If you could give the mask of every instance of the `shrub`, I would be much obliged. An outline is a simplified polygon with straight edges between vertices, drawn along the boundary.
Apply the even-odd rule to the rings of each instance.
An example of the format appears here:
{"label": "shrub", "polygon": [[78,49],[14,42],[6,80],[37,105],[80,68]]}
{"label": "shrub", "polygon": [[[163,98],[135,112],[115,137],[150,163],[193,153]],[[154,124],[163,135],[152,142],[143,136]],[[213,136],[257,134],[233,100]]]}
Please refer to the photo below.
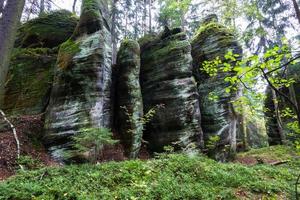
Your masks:
{"label": "shrub", "polygon": [[69,151],[66,156],[75,157],[79,155],[84,155],[90,162],[94,163],[99,159],[105,145],[110,145],[114,144],[118,142],[117,140],[112,139],[112,133],[109,129],[105,128],[85,128],[80,130],[80,133],[72,137],[74,149]]}

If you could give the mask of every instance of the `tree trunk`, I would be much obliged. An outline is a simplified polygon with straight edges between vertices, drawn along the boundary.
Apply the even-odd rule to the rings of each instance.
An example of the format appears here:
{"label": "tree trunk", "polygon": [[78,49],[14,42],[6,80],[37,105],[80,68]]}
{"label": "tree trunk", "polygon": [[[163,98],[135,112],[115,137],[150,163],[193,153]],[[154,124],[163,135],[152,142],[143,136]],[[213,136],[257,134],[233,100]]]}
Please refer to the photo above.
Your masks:
{"label": "tree trunk", "polygon": [[117,8],[116,6],[117,0],[113,0],[112,11],[112,26],[111,30],[112,38],[112,63],[115,64],[116,64],[117,52],[117,40],[116,23],[117,23],[116,20],[116,16]]}
{"label": "tree trunk", "polygon": [[3,12],[2,18],[0,18],[0,106],[2,105],[4,96],[4,91],[9,62],[10,54],[14,44],[17,28],[21,17],[25,2],[25,0],[8,0],[5,9]]}
{"label": "tree trunk", "polygon": [[134,30],[134,39],[136,40],[138,37],[138,31],[139,27],[138,22],[138,13],[137,15],[138,11],[137,6],[137,2],[135,2],[135,8],[136,6],[135,11],[135,15]]}
{"label": "tree trunk", "polygon": [[[142,32],[143,30],[143,35],[145,35],[147,31],[146,32],[147,26],[147,21],[146,21],[147,19],[147,0],[145,0],[144,0],[143,7],[143,14],[142,21],[143,19],[142,27],[143,25],[142,30],[143,28]],[[149,2],[151,0],[148,0]]]}
{"label": "tree trunk", "polygon": [[152,0],[149,0],[149,33],[153,32],[152,31]]}
{"label": "tree trunk", "polygon": [[278,131],[280,136],[281,142],[283,145],[285,142],[285,135],[283,131],[282,123],[279,110],[278,100],[275,90],[271,89],[272,93],[272,97],[273,101],[276,114],[277,122]]}
{"label": "tree trunk", "polygon": [[292,0],[296,15],[297,18],[300,25],[300,11],[299,6],[296,0]]}
{"label": "tree trunk", "polygon": [[73,1],[72,12],[75,13],[76,11],[76,6],[77,0],[75,0]]}
{"label": "tree trunk", "polygon": [[237,129],[236,131],[237,123],[237,116],[233,106],[231,102],[230,105],[230,110],[231,120],[229,129],[230,141],[230,158],[234,158],[236,154],[237,148],[237,139],[236,141],[237,133],[236,135]]}
{"label": "tree trunk", "polygon": [[43,14],[45,11],[45,0],[40,0],[40,10],[39,15]]}
{"label": "tree trunk", "polygon": [[0,13],[2,13],[4,9],[4,1],[6,0],[0,0]]}
{"label": "tree trunk", "polygon": [[[244,150],[248,150],[249,148],[248,142],[247,125],[246,119],[245,114],[246,116],[245,109],[245,108],[242,104],[241,106],[241,112],[239,116],[240,120],[241,131],[242,137],[243,146]],[[240,85],[238,91],[238,96],[239,98],[243,96],[243,89],[242,85]]]}

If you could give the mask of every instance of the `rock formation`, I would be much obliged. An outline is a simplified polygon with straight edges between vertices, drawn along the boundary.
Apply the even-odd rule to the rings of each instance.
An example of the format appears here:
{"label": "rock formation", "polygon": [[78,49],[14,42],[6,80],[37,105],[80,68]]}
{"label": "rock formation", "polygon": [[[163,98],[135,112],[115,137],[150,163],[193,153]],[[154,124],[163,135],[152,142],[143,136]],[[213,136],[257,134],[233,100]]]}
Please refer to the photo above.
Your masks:
{"label": "rock formation", "polygon": [[58,11],[54,11],[48,14],[44,14],[22,25],[18,31],[15,46],[24,48],[29,47],[33,48],[42,47],[46,47],[50,48],[57,47],[68,39],[73,33],[79,19],[70,12],[66,10],[60,10]]}
{"label": "rock formation", "polygon": [[117,115],[116,113],[118,131],[122,138],[126,153],[129,158],[137,158],[141,145],[143,133],[143,124],[142,120],[143,116],[143,104],[140,84],[139,80],[140,72],[140,49],[139,44],[135,41],[129,40],[125,40],[121,45],[117,58],[117,84],[116,89],[117,93],[116,98],[116,105]]}
{"label": "rock formation", "polygon": [[152,151],[161,151],[164,146],[176,143],[179,148],[186,148],[193,143],[198,147],[202,145],[202,136],[200,112],[198,99],[199,97],[196,86],[196,83],[192,75],[192,66],[191,47],[186,34],[179,29],[169,30],[167,27],[159,36],[147,36],[140,41],[141,49],[141,82],[144,106],[144,111],[146,112],[159,105],[164,105],[157,110],[153,118],[147,126],[144,134],[145,140],[149,142],[149,146]]}
{"label": "rock formation", "polygon": [[[201,112],[202,122],[201,122],[205,138],[204,138],[207,142],[210,136],[217,135],[225,142],[235,137],[237,126],[237,118],[231,101],[237,97],[237,93],[233,91],[229,93],[225,92],[225,88],[228,86],[224,81],[224,77],[228,76],[232,72],[226,73],[218,73],[217,77],[211,77],[205,72],[201,70],[204,61],[212,61],[218,57],[222,60],[225,61],[224,57],[230,49],[235,54],[242,55],[242,50],[235,38],[234,34],[230,32],[227,28],[217,22],[217,16],[211,15],[206,19],[204,20],[192,41],[193,71],[198,85],[199,99]],[[215,95],[219,98],[216,100],[210,100],[209,95],[211,94]]]}
{"label": "rock formation", "polygon": [[60,47],[50,102],[48,108],[45,125],[46,131],[44,139],[54,157],[61,158],[63,150],[69,147],[71,141],[70,137],[79,133],[81,128],[92,128],[111,127],[112,116],[111,105],[111,36],[109,24],[107,16],[107,9],[102,0],[93,0],[91,1],[83,1],[81,17],[72,37]]}
{"label": "rock formation", "polygon": [[[266,90],[265,111],[266,128],[269,141],[269,145],[276,145],[283,144],[285,139],[290,137],[286,134],[295,131],[288,128],[288,123],[293,122],[289,117],[285,118],[280,115],[279,118],[277,113],[282,113],[283,110],[287,108],[293,109],[289,102],[283,97],[279,95],[274,91],[273,92],[269,86]],[[292,84],[287,88],[281,88],[280,90],[290,98],[299,108],[300,106],[300,80],[299,76],[300,68],[299,62],[298,64],[289,66],[287,70],[287,77],[292,79],[296,82]]]}
{"label": "rock formation", "polygon": [[19,28],[15,45],[16,47],[13,51],[9,68],[9,73],[7,77],[5,89],[4,103],[3,110],[10,115],[35,115],[44,112],[48,103],[52,84],[54,67],[57,57],[57,47],[71,36],[74,30],[78,20],[71,12],[64,10],[54,11],[27,22]]}
{"label": "rock formation", "polygon": [[7,114],[14,115],[32,115],[39,114],[45,111],[47,104],[48,106],[49,97],[51,89],[51,84],[53,77],[53,72],[56,60],[57,50],[53,49],[39,48],[35,49],[28,48],[24,49],[15,49],[11,59],[9,73],[7,77],[7,83],[5,89],[4,105],[3,109]]}

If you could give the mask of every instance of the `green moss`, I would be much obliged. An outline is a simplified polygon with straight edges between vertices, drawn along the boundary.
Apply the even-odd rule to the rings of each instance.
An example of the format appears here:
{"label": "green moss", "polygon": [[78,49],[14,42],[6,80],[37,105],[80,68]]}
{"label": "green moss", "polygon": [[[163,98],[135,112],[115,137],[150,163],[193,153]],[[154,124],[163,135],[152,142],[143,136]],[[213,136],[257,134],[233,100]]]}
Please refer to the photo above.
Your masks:
{"label": "green moss", "polygon": [[148,34],[138,40],[138,44],[139,42],[140,46],[144,46],[144,45],[149,43],[153,41],[154,39],[155,41],[156,35],[152,34]]}
{"label": "green moss", "polygon": [[288,160],[292,160],[295,156],[299,156],[292,147],[277,145],[279,146],[274,146],[257,149],[252,149],[251,151],[239,154],[239,157],[250,157],[258,159],[278,160],[281,161]]}
{"label": "green moss", "polygon": [[34,114],[38,114],[42,112],[47,102],[47,97],[51,84],[53,76],[53,71],[56,59],[57,49],[37,48],[35,49],[27,48],[25,49],[14,49],[12,56],[7,79],[6,86],[4,108],[5,111],[10,114],[28,114],[26,115]]}
{"label": "green moss", "polygon": [[79,43],[77,43],[71,39],[68,40],[60,46],[60,48],[57,61],[58,67],[62,69],[66,69],[70,66],[71,66],[73,62],[72,61],[73,57],[77,54],[76,53],[80,52],[80,47]]}
{"label": "green moss", "polygon": [[138,42],[134,40],[126,39],[124,40],[123,40],[121,44],[120,49],[127,49],[132,51],[138,55],[140,55],[140,48]]}
{"label": "green moss", "polygon": [[275,167],[264,165],[258,165],[253,167],[249,167],[238,164],[222,164],[201,156],[190,157],[180,154],[162,154],[156,159],[145,161],[135,160],[116,163],[112,162],[99,165],[78,165],[53,168],[47,168],[30,172],[22,172],[8,181],[0,184],[0,199],[17,199],[21,200],[30,198],[35,199],[143,199],[147,200],[152,199],[202,199],[206,200],[217,199],[226,199],[230,200],[237,199],[293,199],[293,195],[294,183],[296,175],[299,171],[299,167],[290,169],[289,166]]}
{"label": "green moss", "polygon": [[53,47],[57,46],[67,40],[72,34],[78,22],[78,18],[70,12],[66,10],[58,10],[60,11],[55,11],[48,14],[41,15],[40,17],[33,19],[22,25],[18,32],[16,43],[17,48],[18,47]]}
{"label": "green moss", "polygon": [[226,37],[224,38],[229,38],[226,40],[231,40],[231,38],[234,38],[234,32],[229,29],[226,27],[216,22],[209,22],[211,23],[204,24],[198,29],[195,35],[192,39],[192,43],[193,43],[201,38],[205,38],[211,35],[215,35],[217,33],[221,33]]}

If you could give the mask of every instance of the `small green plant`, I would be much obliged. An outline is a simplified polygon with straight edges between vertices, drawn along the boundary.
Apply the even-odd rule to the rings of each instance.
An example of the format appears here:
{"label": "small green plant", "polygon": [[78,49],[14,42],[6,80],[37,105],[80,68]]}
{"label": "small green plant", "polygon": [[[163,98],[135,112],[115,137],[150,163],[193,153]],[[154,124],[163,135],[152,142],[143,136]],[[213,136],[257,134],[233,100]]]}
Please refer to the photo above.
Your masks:
{"label": "small green plant", "polygon": [[20,166],[22,166],[22,169],[31,170],[37,169],[42,167],[44,166],[41,162],[40,160],[32,158],[31,156],[27,155],[21,155],[17,160],[17,164]]}
{"label": "small green plant", "polygon": [[116,140],[112,139],[112,133],[109,129],[105,128],[83,128],[85,129],[80,129],[80,133],[72,137],[74,150],[70,150],[70,152],[67,152],[67,156],[72,157],[76,156],[75,157],[80,155],[86,157],[90,162],[94,163],[99,159],[105,145],[112,145],[118,142],[118,140]]}
{"label": "small green plant", "polygon": [[213,150],[215,149],[217,144],[220,140],[220,137],[217,135],[213,135],[215,136],[210,136],[206,146],[209,150]]}
{"label": "small green plant", "polygon": [[137,128],[135,130],[129,129],[127,129],[127,134],[130,135],[131,135],[136,138],[134,138],[134,142],[130,158],[136,158],[138,155],[142,142],[142,132],[145,128],[146,124],[147,124],[152,120],[156,113],[158,109],[162,108],[165,106],[162,104],[160,104],[153,107],[145,114],[141,117],[135,117],[132,112],[131,114],[126,106],[121,106],[120,108],[124,110],[124,112],[128,119],[127,122],[130,124],[136,124]]}

